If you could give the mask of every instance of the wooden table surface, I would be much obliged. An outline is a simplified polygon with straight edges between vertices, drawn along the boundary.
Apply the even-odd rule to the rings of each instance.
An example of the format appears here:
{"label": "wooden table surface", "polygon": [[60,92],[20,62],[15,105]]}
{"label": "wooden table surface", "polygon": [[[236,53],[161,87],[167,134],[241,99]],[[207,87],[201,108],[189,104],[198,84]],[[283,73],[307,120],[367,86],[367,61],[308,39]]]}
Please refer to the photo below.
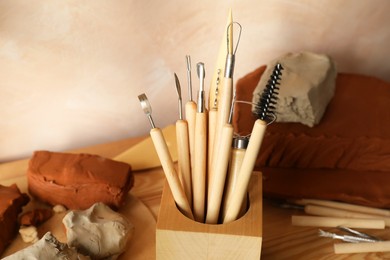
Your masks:
{"label": "wooden table surface", "polygon": [[[277,260],[282,259],[371,259],[390,259],[390,253],[349,254],[337,255],[333,253],[333,244],[339,242],[328,238],[322,238],[318,237],[318,228],[310,227],[297,227],[291,225],[291,216],[304,214],[299,210],[282,208],[272,201],[264,198],[263,209],[263,234],[262,255],[261,259]],[[146,205],[151,212],[153,216],[157,219],[163,185],[165,178],[161,168],[154,169],[135,172],[135,185],[130,192]],[[106,157],[111,158],[117,155],[143,139],[141,136],[140,138],[131,138],[105,144],[97,145],[75,150],[71,152],[80,152],[97,154]],[[15,177],[14,172],[18,172],[23,176],[27,167],[28,159],[0,164],[0,184],[6,183],[6,181]],[[384,239],[390,239],[390,235],[387,228],[384,230],[372,230],[366,231],[371,234],[376,235]],[[332,229],[324,229],[325,230],[336,231]],[[149,239],[156,239],[152,237]]]}

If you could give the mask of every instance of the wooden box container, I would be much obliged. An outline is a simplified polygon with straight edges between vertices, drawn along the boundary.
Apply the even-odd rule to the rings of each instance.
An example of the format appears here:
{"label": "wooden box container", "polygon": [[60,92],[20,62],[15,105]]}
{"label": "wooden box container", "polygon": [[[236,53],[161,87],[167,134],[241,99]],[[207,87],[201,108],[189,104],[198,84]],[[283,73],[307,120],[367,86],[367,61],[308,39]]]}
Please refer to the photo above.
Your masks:
{"label": "wooden box container", "polygon": [[171,260],[176,259],[239,259],[260,259],[262,240],[262,176],[260,172],[254,172],[251,178],[248,190],[249,196],[249,208],[244,216],[230,223],[224,224],[204,224],[189,219],[182,214],[177,208],[168,185],[164,186],[160,209],[157,223],[156,236],[156,253],[157,259],[167,259]]}

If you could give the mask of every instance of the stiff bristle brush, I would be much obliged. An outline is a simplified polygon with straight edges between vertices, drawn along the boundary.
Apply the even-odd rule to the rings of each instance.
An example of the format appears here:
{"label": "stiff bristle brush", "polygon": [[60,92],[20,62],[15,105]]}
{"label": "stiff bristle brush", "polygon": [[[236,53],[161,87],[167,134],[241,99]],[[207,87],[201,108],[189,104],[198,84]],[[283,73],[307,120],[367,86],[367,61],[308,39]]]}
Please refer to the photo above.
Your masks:
{"label": "stiff bristle brush", "polygon": [[258,102],[255,106],[252,112],[257,118],[267,122],[273,121],[275,118],[275,113],[274,113],[276,109],[275,105],[277,104],[277,96],[279,93],[279,87],[283,68],[281,64],[277,63],[264,89],[259,98]]}
{"label": "stiff bristle brush", "polygon": [[255,122],[253,127],[249,141],[237,179],[236,185],[233,190],[234,195],[230,197],[231,201],[227,201],[227,210],[225,215],[223,218],[223,223],[228,223],[237,219],[238,216],[247,191],[248,186],[263,139],[268,122],[274,113],[281,77],[281,72],[283,69],[282,65],[278,63],[275,67],[265,88],[261,95],[261,96],[255,110],[258,118]]}

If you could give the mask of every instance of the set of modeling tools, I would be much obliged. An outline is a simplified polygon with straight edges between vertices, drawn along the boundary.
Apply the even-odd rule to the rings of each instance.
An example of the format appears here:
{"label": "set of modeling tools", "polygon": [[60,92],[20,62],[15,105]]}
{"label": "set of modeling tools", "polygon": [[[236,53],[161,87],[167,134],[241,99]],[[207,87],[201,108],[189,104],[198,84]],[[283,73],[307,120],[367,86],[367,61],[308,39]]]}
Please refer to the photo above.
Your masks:
{"label": "set of modeling tools", "polygon": [[[226,223],[236,220],[245,209],[248,186],[261,145],[267,125],[275,103],[282,67],[280,63],[276,66],[257,105],[255,112],[257,119],[249,136],[243,137],[235,135],[232,120],[236,101],[234,96],[233,78],[235,62],[235,57],[241,34],[241,25],[233,21],[230,14],[224,39],[224,61],[223,68],[218,61],[209,91],[209,99],[206,103],[205,79],[206,75],[205,65],[201,62],[196,64],[196,68],[199,84],[196,103],[192,96],[191,61],[190,56],[186,56],[188,90],[189,98],[184,107],[185,113],[183,113],[183,105],[180,82],[176,74],[174,74],[178,100],[179,118],[176,123],[176,129],[178,156],[177,168],[171,158],[161,130],[155,126],[151,114],[151,107],[145,94],[139,96],[140,103],[151,124],[150,134],[164,171],[168,183],[177,206],[184,215],[199,222],[211,224]],[[235,46],[233,46],[233,28],[238,27],[238,36]]]}

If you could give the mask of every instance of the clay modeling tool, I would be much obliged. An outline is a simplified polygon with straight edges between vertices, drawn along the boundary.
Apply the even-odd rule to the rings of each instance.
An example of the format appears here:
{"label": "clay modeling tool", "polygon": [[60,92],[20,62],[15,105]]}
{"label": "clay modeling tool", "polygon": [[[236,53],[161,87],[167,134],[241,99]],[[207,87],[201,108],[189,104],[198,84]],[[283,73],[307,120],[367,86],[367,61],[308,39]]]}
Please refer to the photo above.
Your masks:
{"label": "clay modeling tool", "polygon": [[334,250],[335,254],[344,254],[361,253],[384,252],[390,252],[390,241],[378,241],[380,242],[370,243],[334,243]]}
{"label": "clay modeling tool", "polygon": [[145,93],[138,96],[142,108],[144,112],[147,116],[149,120],[151,126],[150,135],[161,163],[163,170],[172,193],[174,199],[178,207],[183,214],[193,220],[193,216],[190,205],[185,194],[184,190],[181,185],[179,178],[177,174],[165,140],[161,130],[155,126],[154,122],[151,115],[152,113],[152,109],[150,104]]}
{"label": "clay modeling tool", "polygon": [[225,28],[229,28],[228,39],[228,48],[226,48],[226,34],[224,33],[221,45],[219,50],[214,72],[212,76],[209,92],[209,104],[208,119],[209,123],[208,132],[208,172],[211,173],[213,150],[214,150],[215,134],[216,127],[217,121],[218,101],[219,91],[221,85],[223,81],[223,77],[225,69],[226,58],[229,52],[232,53],[233,51],[233,27],[228,25],[233,24],[232,11],[230,8],[227,21]]}
{"label": "clay modeling tool", "polygon": [[352,218],[371,219],[380,219],[384,220],[386,227],[390,227],[390,218],[382,216],[364,213],[349,211],[350,210],[339,209],[323,206],[313,205],[309,204],[304,207],[304,209],[305,213],[313,215],[321,216],[338,217]]}
{"label": "clay modeling tool", "polygon": [[361,219],[351,218],[337,217],[333,217],[313,216],[293,215],[291,219],[292,225],[296,226],[319,227],[336,227],[340,225],[344,225],[353,228],[377,229],[385,229],[385,224],[384,220],[378,219]]}
{"label": "clay modeling tool", "polygon": [[231,146],[233,138],[233,127],[231,123],[232,119],[233,107],[232,103],[229,118],[227,124],[223,125],[221,136],[219,136],[220,142],[220,151],[214,159],[214,169],[209,186],[208,193],[209,194],[207,206],[206,223],[213,224],[217,224],[219,216],[221,206],[225,183],[229,160],[231,152]]}
{"label": "clay modeling tool", "polygon": [[[227,206],[227,202],[233,194],[233,190],[236,184],[238,176],[239,171],[241,167],[242,163],[249,141],[249,137],[245,136],[236,136],[233,138],[231,156],[230,160],[229,167],[226,179],[226,183],[224,196],[222,208],[222,216],[226,215]],[[242,211],[244,211],[246,207],[246,196],[243,202]]]}
{"label": "clay modeling tool", "polygon": [[181,89],[179,80],[176,74],[174,74],[178,98],[179,114],[179,118],[176,123],[176,135],[177,139],[178,159],[178,170],[180,179],[190,205],[191,207],[192,201],[192,195],[191,172],[191,168],[190,157],[189,144],[188,125],[186,120],[183,120],[182,103]]}
{"label": "clay modeling tool", "polygon": [[196,103],[193,101],[192,90],[191,68],[191,59],[189,55],[186,56],[187,74],[188,89],[189,99],[187,103],[186,101],[185,110],[186,118],[188,125],[190,154],[191,168],[192,173],[194,170],[194,147],[195,127],[196,111],[197,107]]}
{"label": "clay modeling tool", "polygon": [[345,232],[350,234],[356,236],[373,240],[374,241],[383,241],[383,240],[379,238],[372,235],[366,234],[368,233],[361,232],[345,226],[337,226],[338,229]]}
{"label": "clay modeling tool", "polygon": [[229,29],[228,38],[229,46],[227,50],[226,45],[226,35],[225,28],[229,28],[229,25],[233,23],[232,11],[230,8],[228,15],[227,21],[224,27],[224,31],[220,47],[218,53],[217,59],[215,67],[214,72],[211,78],[211,82],[209,92],[209,110],[211,110],[214,106],[216,109],[218,100],[220,83],[222,84],[225,67],[226,59],[228,52],[233,53],[233,29],[231,26]]}
{"label": "clay modeling tool", "polygon": [[[217,108],[215,107],[211,107],[208,112],[208,170],[209,174],[212,170],[211,171],[212,163],[212,159],[214,147],[215,137],[215,133],[217,118]],[[211,177],[211,176],[212,175],[208,176]],[[211,179],[207,180],[210,181],[210,180]]]}
{"label": "clay modeling tool", "polygon": [[203,63],[197,63],[197,71],[198,77],[200,81],[200,87],[198,92],[197,109],[195,124],[195,132],[194,155],[194,170],[192,173],[193,195],[193,208],[195,220],[199,222],[204,222],[205,212],[206,183],[207,150],[207,115],[205,105],[205,94],[204,87],[205,69]]}
{"label": "clay modeling tool", "polygon": [[390,217],[390,210],[376,208],[346,203],[326,200],[312,199],[302,199],[298,200],[294,200],[293,202],[300,205],[309,205],[307,204],[323,206],[333,208],[346,210],[354,212],[358,212],[363,213],[377,215],[386,217]]}
{"label": "clay modeling tool", "polygon": [[[223,85],[219,91],[220,97],[218,103],[217,129],[216,133],[218,134],[218,129],[222,129],[222,128],[228,121],[230,113],[232,101],[233,89],[233,78],[235,61],[235,57],[239,43],[241,32],[241,24],[234,22],[228,26],[227,33],[227,45],[228,53],[226,57],[226,63],[225,67]],[[231,44],[230,39],[233,38],[229,36],[231,32],[230,28],[232,28],[234,23],[239,26],[239,34],[237,42],[233,52],[230,48]]]}
{"label": "clay modeling tool", "polygon": [[276,101],[277,92],[282,69],[282,65],[278,63],[275,67],[257,105],[255,110],[258,117],[254,124],[249,141],[238,176],[236,185],[233,190],[234,194],[228,202],[227,200],[227,209],[226,214],[223,218],[223,223],[227,223],[236,220],[240,212],[244,198],[247,192],[247,189],[254,167],[264,136],[267,125],[273,110],[275,109],[273,105]]}
{"label": "clay modeling tool", "polygon": [[319,236],[324,237],[329,237],[333,239],[338,239],[343,241],[352,243],[369,242],[378,242],[379,240],[374,239],[370,238],[353,235],[342,235],[325,231],[319,229]]}
{"label": "clay modeling tool", "polygon": [[[209,175],[212,175],[208,178],[213,178],[212,176],[214,173],[216,165],[215,159],[217,155],[221,152],[220,141],[220,137],[222,134],[222,130],[226,123],[227,124],[231,108],[233,95],[233,77],[235,60],[235,56],[239,43],[241,32],[241,25],[235,22],[228,25],[227,32],[227,47],[228,53],[226,57],[226,63],[224,76],[223,83],[219,91],[220,95],[219,96],[217,116],[217,121],[215,133],[216,137],[214,141],[213,150]],[[229,42],[232,37],[230,37],[231,32],[230,28],[234,25],[232,24],[237,24],[239,27],[239,34],[235,49],[233,51],[230,49],[231,43]]]}

